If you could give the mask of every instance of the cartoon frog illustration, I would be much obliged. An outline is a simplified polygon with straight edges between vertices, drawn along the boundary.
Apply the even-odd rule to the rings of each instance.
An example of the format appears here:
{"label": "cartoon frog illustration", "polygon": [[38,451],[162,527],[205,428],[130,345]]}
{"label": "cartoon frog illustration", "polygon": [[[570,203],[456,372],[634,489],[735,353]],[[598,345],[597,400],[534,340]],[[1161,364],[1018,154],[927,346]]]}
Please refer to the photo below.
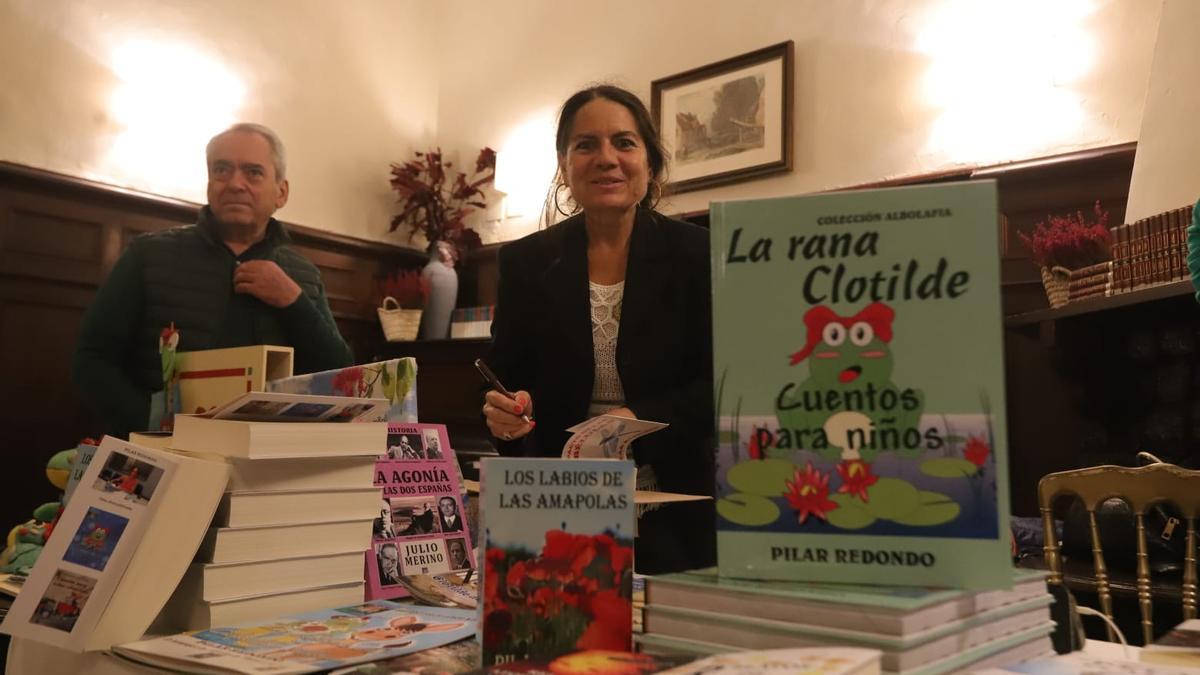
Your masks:
{"label": "cartoon frog illustration", "polygon": [[873,302],[852,316],[842,317],[825,305],[813,307],[803,316],[808,335],[805,345],[789,357],[791,367],[807,362],[808,378],[798,383],[790,383],[781,390],[776,401],[776,413],[781,429],[791,430],[794,440],[790,447],[782,443],[771,452],[775,456],[785,456],[795,449],[814,450],[827,459],[843,459],[844,448],[825,437],[824,424],[830,417],[841,412],[860,412],[870,419],[870,428],[861,429],[859,451],[863,460],[869,462],[881,451],[896,451],[903,456],[917,456],[921,451],[920,432],[917,426],[924,407],[924,394],[919,390],[898,387],[891,381],[895,362],[890,347],[895,310],[883,303]]}
{"label": "cartoon frog illustration", "polygon": [[83,547],[98,551],[103,549],[108,535],[108,528],[97,526],[85,536],[80,543]]}

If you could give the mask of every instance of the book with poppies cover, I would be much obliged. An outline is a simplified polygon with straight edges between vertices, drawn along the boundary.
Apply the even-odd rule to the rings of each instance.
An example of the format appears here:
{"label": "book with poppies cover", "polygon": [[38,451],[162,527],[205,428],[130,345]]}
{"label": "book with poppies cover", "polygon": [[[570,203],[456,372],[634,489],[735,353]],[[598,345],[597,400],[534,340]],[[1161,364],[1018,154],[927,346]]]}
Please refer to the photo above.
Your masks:
{"label": "book with poppies cover", "polygon": [[714,203],[712,207],[714,366],[718,431],[718,565],[721,576],[751,578],[990,589],[1010,587],[1007,451],[996,188],[990,181],[833,193],[799,197]]}
{"label": "book with poppies cover", "polygon": [[625,460],[576,459],[485,458],[481,470],[482,556],[480,623],[483,667],[526,660],[545,661],[579,650],[632,650],[632,586],[634,555],[634,462]]}

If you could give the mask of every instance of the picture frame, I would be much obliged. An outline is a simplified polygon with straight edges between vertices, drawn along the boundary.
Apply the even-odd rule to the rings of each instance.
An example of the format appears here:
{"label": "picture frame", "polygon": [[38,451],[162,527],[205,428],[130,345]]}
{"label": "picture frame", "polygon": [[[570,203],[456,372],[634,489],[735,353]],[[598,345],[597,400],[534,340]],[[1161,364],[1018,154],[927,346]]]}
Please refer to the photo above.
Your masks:
{"label": "picture frame", "polygon": [[671,182],[665,187],[669,193],[680,193],[792,171],[793,41],[784,42],[653,81],[651,85],[652,114],[658,126],[671,167]]}

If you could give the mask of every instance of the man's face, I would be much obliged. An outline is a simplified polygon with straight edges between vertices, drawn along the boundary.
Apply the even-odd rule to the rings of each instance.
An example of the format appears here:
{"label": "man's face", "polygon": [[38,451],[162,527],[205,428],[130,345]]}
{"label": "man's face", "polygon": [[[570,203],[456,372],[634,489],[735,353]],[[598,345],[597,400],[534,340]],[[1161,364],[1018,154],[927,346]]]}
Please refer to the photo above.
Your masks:
{"label": "man's face", "polygon": [[444,517],[449,517],[455,515],[456,511],[456,503],[451,499],[444,498],[438,502],[441,513]]}
{"label": "man's face", "polygon": [[231,132],[220,137],[213,143],[209,160],[207,196],[210,207],[219,222],[225,226],[258,229],[264,228],[274,212],[286,204],[288,197],[288,182],[278,181],[268,141],[259,134],[251,132]]}

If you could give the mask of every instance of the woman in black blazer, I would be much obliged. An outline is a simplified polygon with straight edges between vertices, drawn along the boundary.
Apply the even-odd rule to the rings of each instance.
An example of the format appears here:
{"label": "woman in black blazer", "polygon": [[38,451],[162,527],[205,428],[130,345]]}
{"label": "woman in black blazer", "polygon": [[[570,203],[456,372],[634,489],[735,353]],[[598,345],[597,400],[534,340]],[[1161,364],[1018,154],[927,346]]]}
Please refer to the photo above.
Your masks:
{"label": "woman in black blazer", "polygon": [[[558,193],[566,186],[579,213],[558,224],[501,248],[499,292],[493,330],[494,343],[489,362],[502,382],[518,395],[516,403],[494,391],[487,392],[483,413],[503,455],[558,457],[569,435],[565,429],[596,414],[607,413],[669,423],[669,427],[635,441],[631,449],[639,470],[639,487],[712,496],[714,487],[710,281],[708,235],[703,229],[665,217],[651,209],[665,173],[665,159],[657,133],[645,107],[635,95],[613,86],[598,86],[574,94],[562,107],[556,141],[559,156]],[[715,563],[715,517],[711,501],[667,505],[641,515],[635,553],[637,571],[650,574],[709,566]],[[532,424],[520,415],[534,413]]]}

